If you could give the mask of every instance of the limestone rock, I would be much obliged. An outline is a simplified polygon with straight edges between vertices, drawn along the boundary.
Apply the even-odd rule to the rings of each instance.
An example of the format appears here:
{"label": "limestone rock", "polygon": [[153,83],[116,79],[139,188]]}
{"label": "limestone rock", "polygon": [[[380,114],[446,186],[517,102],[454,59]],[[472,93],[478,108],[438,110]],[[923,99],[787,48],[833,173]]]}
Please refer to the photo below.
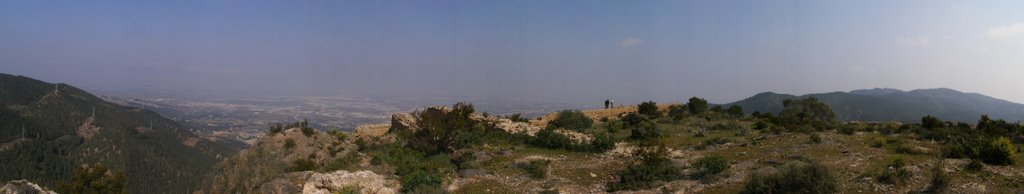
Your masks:
{"label": "limestone rock", "polygon": [[33,183],[26,180],[13,180],[15,181],[10,181],[0,186],[0,194],[56,194],[56,192],[45,189],[38,185]]}
{"label": "limestone rock", "polygon": [[391,125],[390,130],[393,131],[402,131],[407,130],[414,131],[418,130],[417,121],[413,115],[409,113],[396,113],[392,115]]}
{"label": "limestone rock", "polygon": [[400,186],[398,181],[386,179],[384,176],[368,171],[349,172],[347,171],[337,171],[330,173],[314,173],[306,182],[303,186],[302,194],[328,194],[338,192],[344,189],[358,189],[359,193],[370,194],[389,194],[398,193]]}

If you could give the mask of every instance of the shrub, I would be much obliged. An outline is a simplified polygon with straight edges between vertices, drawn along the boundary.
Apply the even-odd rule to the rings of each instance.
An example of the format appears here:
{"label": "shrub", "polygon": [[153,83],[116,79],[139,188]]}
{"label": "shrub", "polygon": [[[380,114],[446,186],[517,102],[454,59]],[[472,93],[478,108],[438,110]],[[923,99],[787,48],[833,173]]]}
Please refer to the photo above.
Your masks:
{"label": "shrub", "polygon": [[930,193],[946,193],[950,191],[950,185],[952,181],[952,177],[947,173],[943,170],[944,164],[940,159],[935,165],[935,166],[932,170],[932,176],[931,183],[927,191]]}
{"label": "shrub", "polygon": [[348,169],[350,167],[358,164],[360,161],[359,155],[355,152],[350,151],[345,155],[327,163],[320,171],[329,172]]}
{"label": "shrub", "polygon": [[732,116],[737,117],[743,117],[744,115],[744,113],[743,108],[737,105],[731,105],[726,111],[726,113]]}
{"label": "shrub", "polygon": [[683,177],[682,169],[674,165],[667,156],[668,150],[663,146],[653,146],[639,149],[635,154],[636,160],[631,163],[626,169],[618,173],[619,180],[615,182],[608,182],[607,187],[608,191],[612,192],[622,190],[633,190],[648,189],[657,186],[656,181],[672,181]]}
{"label": "shrub", "polygon": [[[127,194],[128,192],[125,188],[125,177],[124,173],[118,172],[114,172],[101,165],[86,166],[79,166],[74,170],[70,180],[66,181],[62,180],[58,181],[56,191],[63,193],[122,193]],[[20,191],[14,191],[14,193],[18,193]]]}
{"label": "shrub", "polygon": [[301,128],[302,133],[306,136],[308,137],[313,135],[315,133],[315,129],[308,127],[303,127],[305,128]]}
{"label": "shrub", "polygon": [[703,150],[709,147],[715,146],[717,145],[724,144],[729,142],[729,139],[724,138],[720,137],[714,137],[703,141],[703,143],[697,147],[696,148],[696,149],[701,150]]}
{"label": "shrub", "polygon": [[993,140],[982,152],[981,159],[985,162],[990,164],[999,165],[1007,165],[1015,163],[1016,153],[1016,149],[1009,139],[1005,137],[1000,137]]}
{"label": "shrub", "polygon": [[674,105],[670,105],[668,108],[668,116],[676,120],[682,120],[686,115],[688,111],[688,110],[685,105],[676,104]]}
{"label": "shrub", "polygon": [[551,128],[546,128],[537,132],[534,137],[528,139],[526,143],[533,146],[551,149],[561,149],[573,151],[588,152],[603,152],[613,148],[616,141],[614,138],[605,134],[600,134],[596,135],[589,144],[584,144],[578,143],[567,136],[560,133],[556,132]]}
{"label": "shrub", "polygon": [[834,121],[835,115],[828,105],[818,101],[816,98],[809,98],[798,100],[787,99],[783,101],[783,110],[779,115],[777,124],[788,127],[791,127],[801,125],[814,125],[818,128],[823,128],[830,123]]}
{"label": "shrub", "polygon": [[564,110],[559,112],[556,118],[549,123],[549,125],[558,128],[563,128],[568,130],[581,131],[591,128],[593,124],[593,120],[586,116],[583,112],[576,110]]}
{"label": "shrub", "polygon": [[480,132],[487,129],[476,121],[469,117],[476,111],[472,104],[460,102],[455,104],[452,109],[448,110],[443,108],[432,107],[416,113],[417,120],[417,124],[420,129],[411,135],[408,139],[407,146],[418,150],[430,155],[441,153],[450,153],[452,150],[471,142],[459,141],[462,140],[478,140],[480,139],[463,138],[459,139],[459,135],[466,133]]}
{"label": "shrub", "polygon": [[855,126],[849,125],[846,125],[839,127],[839,133],[847,135],[851,135],[855,133],[856,131],[856,130]]}
{"label": "shrub", "polygon": [[350,185],[342,187],[340,191],[337,191],[337,193],[344,194],[360,194],[362,189],[359,185]]}
{"label": "shrub", "polygon": [[745,194],[778,193],[838,193],[839,185],[836,179],[828,169],[819,163],[811,161],[810,163],[791,163],[782,167],[779,172],[772,174],[753,174],[744,187],[744,190],[740,192]]}
{"label": "shrub", "polygon": [[344,132],[336,130],[332,130],[328,132],[328,133],[335,137],[340,141],[345,141],[348,137],[348,135]]}
{"label": "shrub", "polygon": [[273,135],[279,133],[283,131],[283,126],[280,124],[274,124],[269,127],[269,135]]}
{"label": "shrub", "polygon": [[531,160],[527,162],[523,163],[517,163],[517,167],[525,171],[533,178],[539,178],[537,179],[545,178],[547,174],[548,168],[550,161],[548,160],[538,159],[536,160]]}
{"label": "shrub", "polygon": [[965,169],[969,170],[970,171],[976,171],[974,172],[980,171],[984,169],[984,164],[978,160],[974,160],[972,159],[966,166],[965,164]]}
{"label": "shrub", "polygon": [[708,102],[704,99],[696,97],[693,97],[688,100],[688,102],[686,106],[692,114],[700,114],[705,113],[708,107]]}
{"label": "shrub", "polygon": [[923,128],[930,129],[934,129],[939,128],[944,126],[944,122],[935,117],[930,115],[928,115],[921,118],[921,125]]}
{"label": "shrub", "polygon": [[908,171],[903,168],[906,163],[902,158],[897,158],[892,161],[882,173],[882,174],[877,177],[877,180],[882,183],[890,184],[895,185],[902,185],[908,181],[911,175]]}
{"label": "shrub", "polygon": [[645,141],[657,139],[663,135],[659,130],[655,128],[653,124],[652,124],[646,122],[640,126],[636,126],[631,129],[630,139]]}
{"label": "shrub", "polygon": [[608,150],[610,150],[614,148],[617,141],[615,138],[610,135],[602,133],[600,134],[595,135],[591,142],[590,141],[589,151],[594,152],[604,152]]}
{"label": "shrub", "polygon": [[622,122],[618,120],[610,120],[606,122],[605,123],[605,128],[608,133],[616,133],[624,127]]}
{"label": "shrub", "polygon": [[286,149],[290,149],[296,146],[296,142],[295,144],[294,140],[290,139],[286,139],[284,144],[284,148]]}
{"label": "shrub", "polygon": [[822,142],[822,139],[818,133],[811,133],[813,134],[809,135],[809,140],[812,144],[813,143],[817,144]]}
{"label": "shrub", "polygon": [[305,159],[300,158],[293,161],[291,166],[287,169],[289,172],[302,171],[307,171],[316,169],[317,164],[311,160]]}
{"label": "shrub", "polygon": [[375,160],[393,167],[402,185],[402,193],[437,193],[433,191],[440,191],[441,186],[445,179],[446,174],[454,172],[454,166],[450,163],[451,159],[445,153],[428,156],[424,153],[415,149],[399,146],[395,144],[390,144],[373,150],[381,153],[375,155]]}
{"label": "shrub", "polygon": [[639,125],[643,122],[645,121],[649,121],[648,117],[644,115],[633,113],[628,113],[620,119],[626,128],[627,127],[631,127]]}
{"label": "shrub", "polygon": [[509,119],[514,122],[521,122],[526,123],[530,121],[528,119],[523,117],[520,113],[516,113],[509,116]]}
{"label": "shrub", "polygon": [[402,184],[402,189],[404,192],[415,193],[438,193],[437,190],[441,189],[444,179],[441,175],[431,171],[423,170],[415,170],[404,175],[400,177],[400,181]]}
{"label": "shrub", "polygon": [[647,101],[649,102],[644,102],[639,105],[638,108],[638,113],[652,118],[656,118],[660,117],[656,103],[652,101]]}
{"label": "shrub", "polygon": [[818,131],[818,128],[816,128],[810,125],[802,125],[791,131],[794,131],[792,132],[809,133]]}
{"label": "shrub", "polygon": [[527,143],[534,146],[551,149],[572,149],[574,141],[568,137],[562,134],[556,132],[551,128],[545,128],[537,132],[534,137],[530,139]]}
{"label": "shrub", "polygon": [[897,153],[908,154],[927,154],[926,150],[924,150],[910,146],[910,145],[903,144],[899,144],[895,147],[894,151]]}
{"label": "shrub", "polygon": [[727,170],[730,166],[729,162],[724,158],[718,155],[711,155],[700,158],[691,165],[697,168],[701,171],[699,175],[700,177],[718,174]]}
{"label": "shrub", "polygon": [[876,137],[871,141],[870,146],[872,147],[879,148],[887,145],[888,143],[887,139],[884,137]]}
{"label": "shrub", "polygon": [[763,121],[758,121],[753,125],[753,129],[760,130],[761,130],[765,129],[769,127],[768,123]]}

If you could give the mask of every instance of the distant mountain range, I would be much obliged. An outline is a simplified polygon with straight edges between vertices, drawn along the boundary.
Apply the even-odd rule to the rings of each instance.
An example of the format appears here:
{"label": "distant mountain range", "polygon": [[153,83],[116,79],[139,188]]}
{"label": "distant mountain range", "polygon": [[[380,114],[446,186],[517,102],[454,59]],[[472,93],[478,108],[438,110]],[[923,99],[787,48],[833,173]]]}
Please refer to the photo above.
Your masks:
{"label": "distant mountain range", "polygon": [[981,115],[986,114],[995,119],[1004,119],[1012,122],[1024,120],[1024,105],[975,93],[965,93],[948,88],[922,89],[908,91],[886,88],[855,90],[848,92],[838,92],[811,94],[799,96],[769,92],[761,93],[740,101],[730,103],[725,105],[740,105],[748,114],[756,111],[777,114],[782,110],[782,101],[786,99],[798,99],[814,97],[827,104],[833,109],[838,119],[845,120],[919,122],[921,117],[927,115],[932,115],[944,120],[968,122],[972,124],[978,120]]}
{"label": "distant mountain range", "polygon": [[0,181],[20,179],[26,179],[53,189],[58,180],[69,180],[75,167],[85,164],[101,164],[117,172],[124,172],[127,182],[126,186],[130,193],[191,193],[202,180],[201,176],[205,175],[221,157],[229,155],[231,151],[223,146],[194,135],[173,121],[152,111],[109,103],[85,91],[69,85],[49,83],[26,77],[0,73]]}

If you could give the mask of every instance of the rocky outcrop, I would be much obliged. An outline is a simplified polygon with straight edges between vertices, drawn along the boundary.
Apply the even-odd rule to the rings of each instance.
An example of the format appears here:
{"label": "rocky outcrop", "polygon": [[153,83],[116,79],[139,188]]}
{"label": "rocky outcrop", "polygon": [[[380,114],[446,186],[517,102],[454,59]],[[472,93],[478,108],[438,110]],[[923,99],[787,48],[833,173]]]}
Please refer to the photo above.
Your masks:
{"label": "rocky outcrop", "polygon": [[0,194],[56,194],[56,192],[48,190],[34,183],[30,182],[26,180],[15,180],[6,183],[0,186]]}
{"label": "rocky outcrop", "polygon": [[310,171],[304,171],[302,172],[296,172],[285,174],[282,178],[277,178],[262,184],[259,188],[259,193],[298,193],[302,191],[303,183],[314,173]]}
{"label": "rocky outcrop", "polygon": [[385,177],[369,171],[347,172],[349,171],[337,171],[330,173],[314,173],[306,182],[303,186],[302,194],[325,194],[336,193],[345,190],[358,190],[358,193],[369,194],[389,194],[398,193],[400,186],[398,181],[386,179]]}
{"label": "rocky outcrop", "polygon": [[416,117],[409,113],[396,113],[392,115],[390,131],[406,131],[404,130],[414,131],[418,130],[417,122]]}
{"label": "rocky outcrop", "polygon": [[90,117],[85,120],[85,122],[76,129],[76,134],[77,134],[81,137],[87,140],[91,139],[92,137],[100,131],[100,128],[93,125],[93,124],[95,120],[93,117]]}
{"label": "rocky outcrop", "polygon": [[515,122],[509,119],[490,116],[485,117],[481,115],[473,115],[473,119],[484,122],[499,129],[503,130],[509,133],[516,134],[525,134],[531,136],[535,135],[541,128],[532,125],[528,123],[522,122]]}

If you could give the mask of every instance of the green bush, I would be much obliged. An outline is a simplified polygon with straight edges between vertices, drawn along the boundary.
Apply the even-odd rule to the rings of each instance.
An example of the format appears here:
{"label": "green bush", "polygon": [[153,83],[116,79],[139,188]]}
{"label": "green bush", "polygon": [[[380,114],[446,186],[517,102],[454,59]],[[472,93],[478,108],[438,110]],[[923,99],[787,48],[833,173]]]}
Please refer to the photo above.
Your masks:
{"label": "green bush", "polygon": [[273,135],[279,133],[280,133],[284,130],[282,125],[280,124],[274,124],[269,127],[269,134],[267,135]]}
{"label": "green bush", "polygon": [[290,149],[295,147],[296,145],[295,141],[291,139],[286,139],[284,144],[284,148],[286,149]]}
{"label": "green bush", "polygon": [[674,105],[670,105],[668,108],[668,116],[676,120],[682,120],[686,115],[688,111],[688,110],[685,105],[676,104]]}
{"label": "green bush", "polygon": [[558,113],[555,119],[549,122],[549,126],[557,128],[561,128],[569,130],[579,131],[581,132],[587,129],[592,128],[593,120],[586,116],[583,112],[576,110],[563,110]]}
{"label": "green bush", "polygon": [[696,149],[701,150],[707,149],[708,147],[712,147],[718,145],[724,144],[729,142],[730,140],[725,138],[719,137],[715,137],[704,140],[701,144],[696,147]]}
{"label": "green bush", "polygon": [[402,186],[402,193],[436,193],[433,191],[443,191],[442,186],[446,176],[454,173],[455,168],[447,154],[443,153],[428,156],[421,151],[414,149],[393,144],[389,144],[371,151],[378,152],[375,156],[376,163],[385,163],[395,169],[395,175],[398,176]]}
{"label": "green bush", "polygon": [[921,118],[921,125],[923,128],[930,129],[936,129],[944,126],[944,122],[935,117],[930,115],[928,115]]}
{"label": "green bush", "polygon": [[718,174],[727,170],[730,166],[729,162],[724,158],[718,155],[708,155],[710,156],[705,156],[699,159],[692,164],[692,166],[700,170],[699,176],[703,177],[706,176],[714,175]]}
{"label": "green bush", "polygon": [[646,123],[639,126],[632,127],[630,135],[630,139],[642,141],[646,141],[655,140],[662,136],[662,132],[653,126],[655,125],[650,123],[644,122]]}
{"label": "green bush", "polygon": [[753,129],[760,130],[767,129],[769,126],[767,122],[762,121],[758,121],[753,125]]}
{"label": "green bush", "polygon": [[355,152],[349,152],[345,155],[327,163],[327,164],[320,169],[320,171],[327,172],[331,172],[339,170],[345,170],[353,166],[358,164],[360,161],[359,155]]}
{"label": "green bush", "polygon": [[856,131],[856,127],[852,125],[845,125],[840,127],[839,128],[839,133],[847,135],[851,135],[855,133]]}
{"label": "green bush", "polygon": [[301,158],[293,161],[291,166],[287,169],[289,172],[304,171],[315,170],[317,166],[317,164],[313,161],[306,159],[301,159]]}
{"label": "green bush", "polygon": [[744,113],[743,108],[737,105],[731,105],[726,111],[726,113],[732,116],[737,117],[743,117],[744,115]]}
{"label": "green bush", "polygon": [[782,167],[779,172],[772,174],[753,174],[740,193],[749,194],[794,193],[819,194],[830,193],[837,193],[839,189],[839,185],[836,179],[828,169],[819,163],[812,161],[808,163],[801,162],[788,164]]}
{"label": "green bush", "polygon": [[618,173],[619,180],[607,183],[607,190],[611,192],[623,190],[639,190],[652,188],[657,185],[657,181],[669,181],[678,179],[683,177],[682,169],[674,165],[668,157],[668,150],[663,146],[654,146],[639,149],[635,154],[636,160],[632,162],[626,169]]}
{"label": "green bush", "polygon": [[541,179],[546,177],[548,171],[548,167],[550,162],[549,160],[538,159],[536,160],[531,160],[527,162],[523,163],[517,163],[517,167],[525,171],[533,178]]}
{"label": "green bush", "polygon": [[932,176],[931,183],[928,189],[927,188],[928,193],[948,193],[951,189],[950,185],[952,181],[952,177],[942,169],[945,167],[941,159],[935,165],[932,171]]}
{"label": "green bush", "polygon": [[1007,165],[1015,163],[1017,149],[1010,141],[1007,137],[1000,137],[993,140],[982,152],[981,159],[985,162],[990,164],[999,165]]}
{"label": "green bush", "polygon": [[620,118],[621,123],[622,122],[624,127],[630,127],[637,126],[644,122],[644,121],[648,121],[649,123],[649,119],[647,116],[635,113],[628,113]]}
{"label": "green bush", "polygon": [[812,143],[817,144],[822,142],[822,139],[818,133],[813,133],[809,135],[809,141]]}
{"label": "green bush", "polygon": [[551,149],[561,149],[573,151],[588,152],[603,152],[613,148],[615,143],[618,141],[609,135],[603,133],[595,135],[590,144],[584,144],[578,143],[567,136],[560,133],[556,132],[551,128],[546,128],[537,132],[534,137],[528,139],[526,143],[533,146]]}
{"label": "green bush", "polygon": [[606,132],[611,133],[616,133],[620,130],[624,128],[623,123],[622,121],[618,120],[610,120],[606,122],[605,121],[605,126]]}
{"label": "green bush", "polygon": [[704,99],[696,97],[693,97],[688,100],[688,102],[686,106],[692,114],[701,114],[707,111],[708,107],[708,102]]}
{"label": "green bush", "polygon": [[124,173],[114,172],[101,165],[86,166],[80,166],[75,169],[70,181],[58,181],[57,187],[56,191],[62,193],[122,193],[127,194],[128,192],[125,188],[125,177]]}
{"label": "green bush", "polygon": [[511,121],[516,122],[528,123],[529,122],[528,118],[523,117],[522,114],[518,113],[514,114],[513,114],[508,117]]}
{"label": "green bush", "polygon": [[777,125],[781,125],[790,128],[803,125],[812,125],[816,128],[825,128],[835,120],[835,115],[828,105],[818,101],[815,97],[797,100],[787,99],[783,101],[783,110],[779,115],[778,119],[776,119]]}
{"label": "green bush", "polygon": [[966,166],[965,164],[965,169],[967,170],[976,172],[981,171],[984,169],[984,165],[981,161],[972,159]]}
{"label": "green bush", "polygon": [[[428,108],[420,112],[414,113],[417,117],[417,124],[420,129],[414,133],[409,135],[400,135],[408,139],[407,146],[425,153],[431,155],[442,153],[451,153],[452,150],[460,148],[469,144],[478,143],[481,139],[477,137],[471,138],[467,136],[480,136],[480,133],[485,133],[488,129],[477,121],[469,118],[475,111],[472,104],[460,102],[455,104],[451,109],[447,109],[434,107]],[[460,137],[460,135],[466,135],[466,137]]]}
{"label": "green bush", "polygon": [[895,185],[902,185],[908,181],[911,175],[908,171],[903,168],[906,163],[902,158],[897,158],[892,161],[882,173],[882,174],[877,177],[877,180],[882,183],[890,184]]}
{"label": "green bush", "polygon": [[888,143],[887,139],[884,137],[876,137],[874,138],[873,138],[869,145],[872,147],[879,148],[886,146]]}
{"label": "green bush", "polygon": [[344,132],[336,130],[332,130],[327,133],[330,134],[338,139],[338,141],[344,141],[348,139],[348,134]]}
{"label": "green bush", "polygon": [[644,102],[639,105],[638,108],[638,113],[644,115],[645,115],[651,118],[656,118],[660,117],[660,113],[658,112],[658,108],[655,102],[651,101],[647,101],[649,102]]}

